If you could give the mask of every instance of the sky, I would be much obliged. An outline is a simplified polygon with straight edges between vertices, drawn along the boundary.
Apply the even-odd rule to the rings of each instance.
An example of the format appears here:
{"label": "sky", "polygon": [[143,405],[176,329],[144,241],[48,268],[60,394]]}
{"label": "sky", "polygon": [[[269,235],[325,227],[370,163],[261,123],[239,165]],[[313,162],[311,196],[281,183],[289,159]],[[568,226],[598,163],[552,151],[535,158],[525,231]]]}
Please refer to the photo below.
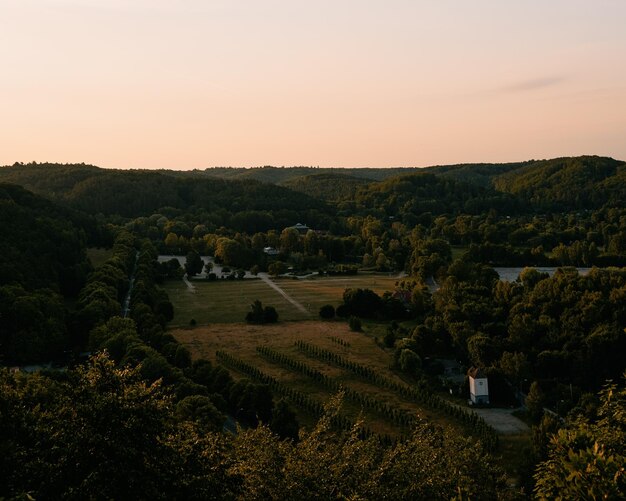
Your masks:
{"label": "sky", "polygon": [[591,154],[626,160],[626,0],[617,0],[223,0],[0,0],[0,165],[27,162],[87,163],[110,168],[162,168],[185,169],[227,166],[401,167],[477,162],[501,162]]}

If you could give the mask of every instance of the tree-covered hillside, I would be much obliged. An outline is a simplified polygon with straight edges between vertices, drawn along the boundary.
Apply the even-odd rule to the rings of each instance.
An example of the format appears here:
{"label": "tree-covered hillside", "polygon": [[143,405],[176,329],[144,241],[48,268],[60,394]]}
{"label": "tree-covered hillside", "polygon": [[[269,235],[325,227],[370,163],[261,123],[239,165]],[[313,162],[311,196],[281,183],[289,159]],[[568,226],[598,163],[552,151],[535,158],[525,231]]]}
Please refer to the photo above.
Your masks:
{"label": "tree-covered hillside", "polygon": [[324,203],[302,194],[280,187],[251,180],[243,181],[227,181],[222,179],[183,177],[174,177],[166,172],[109,170],[85,165],[28,164],[0,168],[0,181],[12,182],[66,205],[92,214],[119,215],[127,217],[150,214],[160,208],[169,207],[184,210],[200,208],[209,211],[227,211],[234,214],[243,211],[293,211],[295,218],[309,210],[328,211]]}
{"label": "tree-covered hillside", "polygon": [[366,185],[373,181],[343,174],[327,173],[320,173],[293,178],[283,182],[282,185],[291,189],[322,200],[332,201],[336,201],[353,198],[358,188]]}
{"label": "tree-covered hillside", "polygon": [[493,209],[509,213],[518,211],[523,205],[511,195],[499,193],[492,189],[426,174],[421,173],[398,177],[368,185],[358,190],[354,199],[355,207],[358,212],[369,212],[399,219],[408,224],[415,223],[418,217],[425,213],[438,214],[453,214],[458,213],[479,214]]}
{"label": "tree-covered hillside", "polygon": [[613,206],[621,204],[626,198],[626,163],[606,157],[584,156],[585,157],[562,158],[535,162],[495,177],[492,183],[497,190],[514,194],[543,209],[567,210],[595,209],[606,205]]}
{"label": "tree-covered hillside", "polygon": [[88,267],[85,254],[86,232],[75,225],[75,216],[79,222],[88,220],[73,212],[57,206],[49,201],[33,194],[19,186],[0,183],[0,223],[3,233],[0,243],[0,284],[19,284],[28,288],[45,287],[68,294],[76,294],[82,285]]}
{"label": "tree-covered hillside", "polygon": [[422,169],[424,172],[446,178],[487,187],[493,187],[493,178],[502,174],[515,171],[525,166],[534,164],[536,161],[532,161],[522,162],[497,164],[487,163],[434,166]]}
{"label": "tree-covered hillside", "polygon": [[84,285],[87,275],[91,268],[85,253],[86,233],[73,222],[74,217],[79,222],[85,218],[33,194],[18,186],[0,183],[0,226],[2,233],[0,240],[0,363],[25,363],[50,359],[59,356],[70,344],[70,330],[66,306],[68,300],[73,300]]}
{"label": "tree-covered hillside", "polygon": [[400,175],[421,170],[419,167],[393,168],[330,168],[308,167],[285,167],[263,166],[265,167],[247,168],[208,168],[203,171],[194,170],[194,175],[203,175],[213,177],[228,179],[251,179],[276,184],[286,184],[287,182],[300,177],[321,174],[339,175],[353,177],[361,179],[378,181]]}

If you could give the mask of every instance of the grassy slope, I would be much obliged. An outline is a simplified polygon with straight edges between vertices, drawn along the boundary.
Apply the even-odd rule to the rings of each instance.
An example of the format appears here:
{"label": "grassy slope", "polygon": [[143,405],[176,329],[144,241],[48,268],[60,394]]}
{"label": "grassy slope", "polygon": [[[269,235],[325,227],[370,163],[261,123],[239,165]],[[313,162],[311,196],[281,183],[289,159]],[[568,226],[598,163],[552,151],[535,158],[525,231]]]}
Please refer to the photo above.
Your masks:
{"label": "grassy slope", "polygon": [[[269,361],[256,352],[256,346],[269,346],[309,365],[350,388],[372,395],[393,406],[413,412],[433,422],[446,426],[454,426],[449,419],[430,410],[425,410],[390,391],[375,386],[340,368],[306,357],[294,347],[295,341],[300,339],[335,352],[385,373],[392,378],[400,380],[389,368],[392,358],[391,351],[381,349],[367,333],[356,333],[349,331],[347,324],[343,322],[306,321],[302,322],[281,322],[275,325],[261,326],[242,324],[218,324],[192,329],[178,329],[171,332],[177,339],[190,349],[194,358],[201,357],[215,361],[215,350],[225,350],[254,365],[266,373],[322,402],[332,395],[311,379]],[[368,426],[376,432],[396,435],[402,431],[375,413],[365,412]],[[345,401],[346,414],[355,420],[361,411],[360,407],[349,401]],[[350,343],[349,347],[340,346],[331,340],[332,335]]]}

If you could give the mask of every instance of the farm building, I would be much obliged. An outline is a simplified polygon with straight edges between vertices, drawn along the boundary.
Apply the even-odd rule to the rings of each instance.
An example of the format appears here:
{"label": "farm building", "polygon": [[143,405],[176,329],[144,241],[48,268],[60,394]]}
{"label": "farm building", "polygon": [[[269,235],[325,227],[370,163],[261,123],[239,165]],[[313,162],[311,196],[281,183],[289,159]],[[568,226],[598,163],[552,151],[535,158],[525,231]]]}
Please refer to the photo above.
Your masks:
{"label": "farm building", "polygon": [[301,223],[297,223],[297,224],[291,227],[291,228],[295,229],[301,234],[305,234],[308,232],[309,228],[307,225]]}
{"label": "farm building", "polygon": [[478,368],[473,367],[468,370],[471,405],[483,404],[489,404],[488,380],[485,374]]}

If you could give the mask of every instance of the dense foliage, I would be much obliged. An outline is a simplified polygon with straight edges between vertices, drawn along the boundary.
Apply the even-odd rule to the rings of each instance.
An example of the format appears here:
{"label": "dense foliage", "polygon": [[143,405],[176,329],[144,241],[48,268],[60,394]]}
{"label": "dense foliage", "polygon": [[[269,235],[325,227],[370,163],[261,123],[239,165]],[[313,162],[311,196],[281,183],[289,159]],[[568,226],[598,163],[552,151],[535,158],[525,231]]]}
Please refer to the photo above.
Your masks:
{"label": "dense foliage", "polygon": [[[151,214],[161,208],[169,207],[184,210],[200,210],[222,212],[233,214],[245,211],[260,211],[271,219],[278,217],[288,222],[310,212],[316,214],[327,210],[324,203],[299,193],[275,186],[254,181],[228,181],[212,178],[186,178],[168,175],[160,172],[140,171],[124,171],[101,169],[92,166],[48,164],[29,164],[1,168],[0,180],[15,183],[75,208],[93,214],[99,213],[132,217]],[[274,227],[271,223],[266,229]]]}
{"label": "dense foliage", "polygon": [[87,237],[85,231],[76,224],[81,218],[74,213],[64,209],[15,185],[0,184],[0,223],[3,233],[0,239],[0,284],[19,284],[28,289],[37,288],[49,288],[66,295],[76,295],[84,283],[86,275],[90,269],[85,252]]}
{"label": "dense foliage", "polygon": [[495,178],[494,184],[497,189],[523,197],[539,207],[556,210],[596,209],[606,205],[612,206],[621,205],[626,198],[626,166],[624,162],[602,157],[578,157],[548,160],[534,163],[521,169],[506,173]]}
{"label": "dense foliage", "polygon": [[0,243],[0,361],[10,364],[39,362],[61,357],[72,345],[72,318],[68,302],[73,300],[82,288],[91,267],[85,252],[87,235],[92,223],[87,217],[62,208],[15,185],[0,184],[0,223],[3,233]]}
{"label": "dense foliage", "polygon": [[88,366],[56,378],[41,376],[22,377],[0,372],[0,401],[2,428],[10,432],[0,435],[1,463],[0,496],[11,497],[28,493],[39,499],[133,498],[138,499],[325,499],[335,498],[386,499],[497,499],[504,486],[503,474],[490,457],[470,446],[469,442],[432,427],[417,427],[409,441],[385,448],[374,438],[363,440],[355,433],[337,434],[330,423],[340,403],[332,402],[312,432],[302,433],[298,442],[282,441],[266,427],[240,431],[236,435],[208,432],[193,422],[175,420],[177,408],[159,383],[145,384],[139,369],[119,369],[104,355],[92,360]]}
{"label": "dense foliage", "polygon": [[[11,183],[0,185],[0,355],[5,365],[61,360],[70,370],[29,376],[0,373],[0,444],[0,497],[75,498],[288,499],[292,498],[405,499],[495,498],[508,494],[487,450],[496,450],[498,440],[489,424],[438,394],[438,389],[467,397],[467,385],[439,380],[445,359],[480,368],[488,376],[491,402],[508,406],[523,402],[534,425],[532,448],[520,452],[526,461],[517,473],[525,490],[543,498],[618,498],[624,495],[624,389],[604,384],[624,374],[626,345],[626,269],[625,163],[597,156],[507,164],[442,166],[406,175],[406,170],[282,168],[220,169],[185,173],[106,170],[84,165],[18,164],[0,169],[0,181],[15,182],[51,199],[45,199]],[[341,304],[323,306],[319,316],[347,321],[355,332],[379,326],[378,346],[389,351],[392,368],[405,379],[403,384],[337,353],[300,342],[295,347],[306,356],[338,367],[444,415],[483,443],[454,438],[375,397],[327,377],[314,367],[270,349],[258,349],[266,359],[295,371],[330,391],[341,391],[348,402],[383,416],[411,437],[396,443],[341,415],[336,403],[324,410],[321,402],[292,388],[232,353],[218,352],[218,364],[196,359],[166,329],[175,312],[160,283],[206,271],[211,282],[218,279],[213,266],[223,278],[266,272],[270,275],[351,275],[362,272],[399,274],[395,289],[380,295],[368,289],[346,288]],[[245,319],[254,323],[277,322],[277,311],[256,301]],[[86,245],[111,247],[111,256],[94,270],[86,258]],[[299,430],[291,404],[322,420],[310,431]],[[526,267],[515,281],[501,281],[492,266]],[[69,351],[96,353],[87,366],[75,366]],[[177,259],[157,263],[158,253],[186,256],[184,271]],[[221,432],[236,422],[244,426],[233,436]],[[248,378],[235,381],[224,367],[231,367]],[[550,274],[532,267],[564,266]],[[581,273],[566,266],[595,267]],[[213,256],[207,267],[200,256]],[[347,342],[333,338],[339,349]]]}
{"label": "dense foliage", "polygon": [[535,491],[539,499],[626,499],[626,389],[610,383],[600,394],[600,404],[596,413],[591,417],[582,416],[572,417],[567,424],[552,437],[547,448],[547,459],[539,465],[536,475],[537,484]]}

